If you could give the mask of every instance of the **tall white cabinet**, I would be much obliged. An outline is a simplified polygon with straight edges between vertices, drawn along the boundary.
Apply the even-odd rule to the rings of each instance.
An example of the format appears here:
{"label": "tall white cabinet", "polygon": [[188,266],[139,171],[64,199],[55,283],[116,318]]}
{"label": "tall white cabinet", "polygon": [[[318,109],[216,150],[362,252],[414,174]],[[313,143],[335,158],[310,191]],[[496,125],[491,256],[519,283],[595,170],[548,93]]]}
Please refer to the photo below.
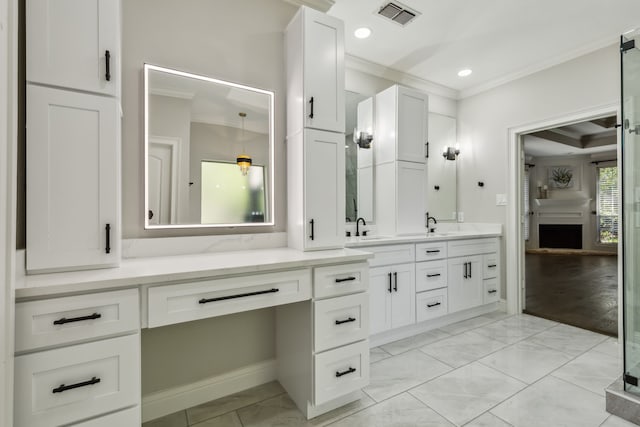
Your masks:
{"label": "tall white cabinet", "polygon": [[72,270],[118,265],[120,257],[120,115],[119,109],[120,81],[120,0],[80,0],[54,1],[26,0],[27,146],[27,270],[31,272]]}
{"label": "tall white cabinet", "polygon": [[425,231],[426,193],[426,155],[428,116],[428,95],[416,90],[394,85],[376,95],[375,124],[376,128],[374,145],[376,169],[375,185],[376,191],[376,220],[379,233],[393,235],[419,233]]}
{"label": "tall white cabinet", "polygon": [[344,246],[345,178],[344,139],[345,113],[344,108],[344,25],[340,20],[302,6],[286,29],[287,79],[287,96],[288,232],[289,246],[299,250],[311,250],[339,248]]}

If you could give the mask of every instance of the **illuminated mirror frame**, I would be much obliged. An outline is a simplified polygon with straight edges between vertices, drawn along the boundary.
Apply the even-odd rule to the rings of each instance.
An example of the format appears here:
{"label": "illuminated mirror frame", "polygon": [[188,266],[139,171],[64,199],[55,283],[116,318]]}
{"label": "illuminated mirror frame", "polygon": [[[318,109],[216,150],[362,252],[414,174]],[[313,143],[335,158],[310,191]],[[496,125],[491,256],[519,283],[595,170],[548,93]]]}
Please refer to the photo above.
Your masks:
{"label": "illuminated mirror frame", "polygon": [[[275,196],[274,192],[275,186],[274,180],[275,158],[274,135],[275,131],[274,120],[274,92],[226,81],[144,63],[144,199],[144,229],[175,229],[198,228],[224,228],[275,226]],[[267,174],[269,182],[267,187],[268,193],[266,200],[268,216],[269,221],[265,222],[210,224],[150,224],[148,215],[149,209],[149,195],[148,191],[149,179],[149,167],[148,163],[149,155],[149,71],[158,71],[179,76],[232,87],[267,95],[269,100],[269,162]]]}

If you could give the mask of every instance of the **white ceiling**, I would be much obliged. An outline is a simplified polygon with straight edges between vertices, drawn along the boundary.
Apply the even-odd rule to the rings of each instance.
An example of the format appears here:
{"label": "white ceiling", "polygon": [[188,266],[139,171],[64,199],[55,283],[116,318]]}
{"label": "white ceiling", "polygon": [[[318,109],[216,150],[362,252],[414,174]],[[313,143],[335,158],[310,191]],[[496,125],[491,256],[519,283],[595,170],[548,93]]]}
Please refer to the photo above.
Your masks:
{"label": "white ceiling", "polygon": [[[618,42],[621,33],[640,26],[640,0],[404,0],[400,2],[422,14],[405,28],[376,14],[382,5],[388,3],[381,0],[336,0],[328,13],[345,21],[346,52],[353,56],[461,91],[463,97]],[[356,39],[352,32],[361,26],[369,27],[373,34],[366,40]],[[474,74],[465,78],[458,77],[457,72],[464,68],[471,68]]]}

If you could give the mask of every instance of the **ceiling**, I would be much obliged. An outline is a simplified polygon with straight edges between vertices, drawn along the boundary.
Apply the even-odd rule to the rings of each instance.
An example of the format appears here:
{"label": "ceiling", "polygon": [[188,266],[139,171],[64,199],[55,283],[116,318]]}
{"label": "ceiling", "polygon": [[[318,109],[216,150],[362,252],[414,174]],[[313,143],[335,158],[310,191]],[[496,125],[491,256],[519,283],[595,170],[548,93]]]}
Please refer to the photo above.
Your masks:
{"label": "ceiling", "polygon": [[582,155],[609,152],[615,159],[617,145],[616,116],[612,116],[604,118],[581,122],[551,129],[534,132],[524,136],[524,150],[526,155],[535,157],[566,156]]}
{"label": "ceiling", "polygon": [[[327,13],[345,21],[346,54],[460,91],[462,97],[481,91],[618,42],[620,34],[640,26],[640,1],[636,0],[446,0],[402,0],[401,4],[420,12],[419,16],[404,27],[377,15],[379,8],[388,2],[381,0],[337,0]],[[363,26],[372,29],[372,36],[363,40],[354,37],[354,30]],[[457,71],[468,67],[474,72],[466,78],[457,77]]]}

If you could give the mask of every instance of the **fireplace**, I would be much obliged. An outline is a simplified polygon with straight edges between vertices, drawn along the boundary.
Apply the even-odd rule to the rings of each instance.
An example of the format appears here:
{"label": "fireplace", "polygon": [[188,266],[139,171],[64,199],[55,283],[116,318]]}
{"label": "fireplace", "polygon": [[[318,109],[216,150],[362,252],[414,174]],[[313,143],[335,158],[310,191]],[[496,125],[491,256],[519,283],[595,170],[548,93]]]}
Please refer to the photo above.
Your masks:
{"label": "fireplace", "polygon": [[557,248],[578,249],[582,249],[582,225],[578,224],[539,224],[539,248]]}

